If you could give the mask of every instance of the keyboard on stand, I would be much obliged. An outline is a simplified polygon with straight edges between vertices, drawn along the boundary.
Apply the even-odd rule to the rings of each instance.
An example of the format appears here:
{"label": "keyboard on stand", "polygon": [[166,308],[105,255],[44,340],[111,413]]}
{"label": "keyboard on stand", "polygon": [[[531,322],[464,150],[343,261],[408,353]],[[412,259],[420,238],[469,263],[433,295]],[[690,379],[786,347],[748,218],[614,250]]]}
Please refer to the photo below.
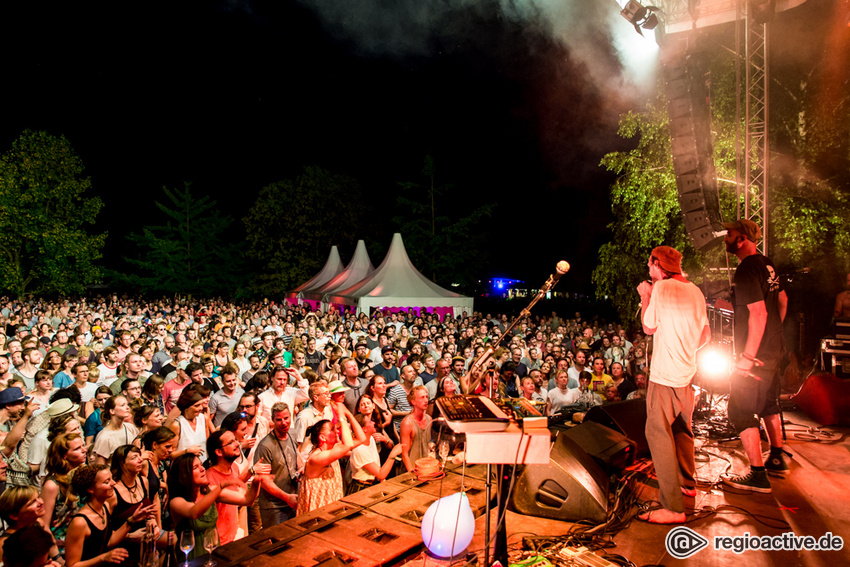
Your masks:
{"label": "keyboard on stand", "polygon": [[435,401],[442,414],[445,418],[450,428],[457,433],[461,433],[481,431],[503,431],[509,426],[510,421],[507,415],[490,399],[482,396],[462,395],[438,397]]}

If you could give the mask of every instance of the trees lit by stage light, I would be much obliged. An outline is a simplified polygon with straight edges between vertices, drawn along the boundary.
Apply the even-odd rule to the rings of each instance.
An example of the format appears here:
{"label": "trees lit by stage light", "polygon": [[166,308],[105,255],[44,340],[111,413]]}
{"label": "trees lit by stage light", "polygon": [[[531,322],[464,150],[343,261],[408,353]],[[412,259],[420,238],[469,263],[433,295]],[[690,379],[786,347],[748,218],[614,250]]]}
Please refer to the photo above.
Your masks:
{"label": "trees lit by stage light", "polygon": [[655,29],[659,23],[658,14],[663,13],[657,6],[644,6],[636,0],[628,0],[620,13],[625,19],[631,23],[639,34],[643,35],[641,28],[651,31]]}
{"label": "trees lit by stage light", "polygon": [[728,354],[716,348],[707,347],[699,354],[697,363],[701,374],[707,377],[718,377],[727,376],[731,370],[731,360]]}

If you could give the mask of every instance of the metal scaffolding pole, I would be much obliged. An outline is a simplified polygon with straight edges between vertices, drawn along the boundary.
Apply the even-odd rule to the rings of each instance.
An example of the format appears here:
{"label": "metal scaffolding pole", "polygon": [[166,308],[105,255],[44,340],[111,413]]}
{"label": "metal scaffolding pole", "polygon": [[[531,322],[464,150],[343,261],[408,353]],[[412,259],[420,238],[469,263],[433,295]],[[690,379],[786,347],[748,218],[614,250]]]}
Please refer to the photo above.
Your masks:
{"label": "metal scaffolding pole", "polygon": [[[763,237],[758,244],[758,249],[761,254],[768,255],[769,220],[768,215],[769,155],[769,42],[770,23],[757,21],[754,8],[758,3],[750,1],[745,4],[745,60],[746,100],[745,107],[744,190],[745,210],[743,215],[761,226]],[[738,0],[743,4],[745,0]]]}

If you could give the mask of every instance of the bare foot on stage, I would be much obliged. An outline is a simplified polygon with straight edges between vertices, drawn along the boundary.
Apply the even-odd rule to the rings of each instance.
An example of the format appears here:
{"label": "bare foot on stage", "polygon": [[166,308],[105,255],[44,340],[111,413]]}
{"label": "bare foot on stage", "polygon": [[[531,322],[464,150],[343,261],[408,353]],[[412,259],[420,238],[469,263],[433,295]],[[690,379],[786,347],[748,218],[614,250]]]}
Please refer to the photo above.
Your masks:
{"label": "bare foot on stage", "polygon": [[678,513],[662,508],[643,513],[637,517],[637,519],[651,523],[658,524],[672,524],[683,523],[686,521],[686,517],[685,513]]}

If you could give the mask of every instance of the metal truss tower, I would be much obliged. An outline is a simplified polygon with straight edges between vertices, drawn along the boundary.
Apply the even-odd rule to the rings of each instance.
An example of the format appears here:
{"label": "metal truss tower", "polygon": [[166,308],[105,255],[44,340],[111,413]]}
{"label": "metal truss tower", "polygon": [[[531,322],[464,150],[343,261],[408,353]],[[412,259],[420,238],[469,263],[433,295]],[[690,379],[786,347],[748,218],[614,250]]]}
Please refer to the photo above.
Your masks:
{"label": "metal truss tower", "polygon": [[[758,8],[766,5],[755,1],[738,0],[739,13],[743,12],[745,39],[743,63],[745,67],[745,108],[743,172],[743,187],[738,187],[744,191],[745,217],[755,221],[762,229],[763,238],[758,244],[758,251],[764,255],[768,255],[769,213],[768,203],[769,185],[769,49],[770,23],[758,13]],[[738,92],[742,90],[739,83]]]}
{"label": "metal truss tower", "polygon": [[737,95],[739,103],[738,122],[744,124],[739,140],[737,186],[739,202],[744,201],[744,211],[738,211],[738,216],[752,219],[762,227],[763,237],[758,246],[759,252],[768,254],[769,228],[769,85],[770,79],[769,66],[770,21],[774,13],[784,11],[802,4],[807,0],[658,0],[665,14],[664,20],[667,34],[674,34],[726,23],[734,22],[736,26],[736,49],[738,54]]}

